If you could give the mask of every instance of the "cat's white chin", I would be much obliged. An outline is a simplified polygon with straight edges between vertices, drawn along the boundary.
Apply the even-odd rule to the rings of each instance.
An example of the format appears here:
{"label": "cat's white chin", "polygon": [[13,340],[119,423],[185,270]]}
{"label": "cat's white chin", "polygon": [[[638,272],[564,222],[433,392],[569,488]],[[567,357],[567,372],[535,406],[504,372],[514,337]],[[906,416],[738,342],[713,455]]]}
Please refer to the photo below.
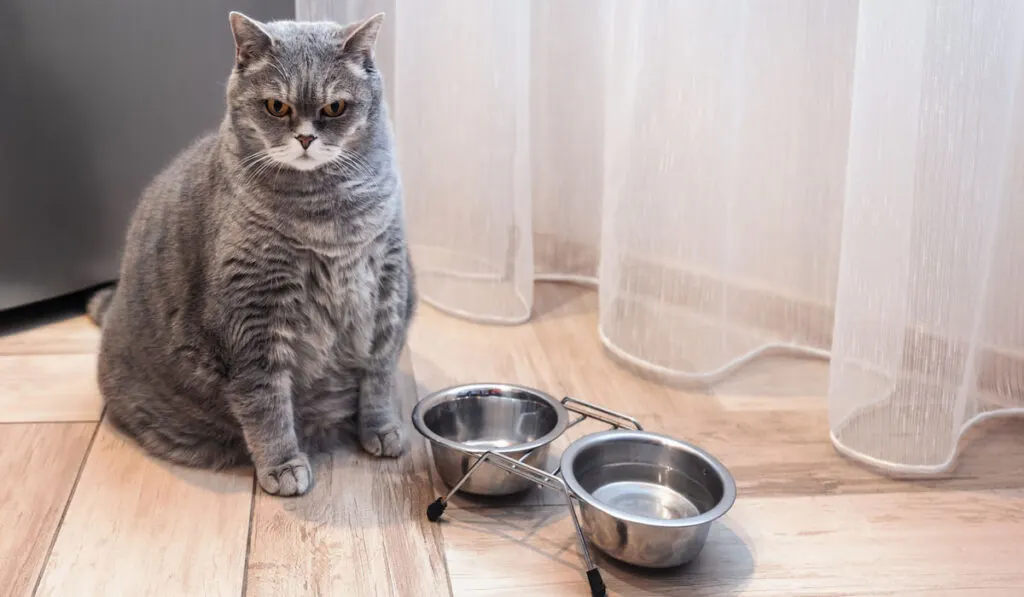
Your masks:
{"label": "cat's white chin", "polygon": [[311,171],[321,166],[326,162],[307,155],[301,155],[285,163],[288,166],[301,171]]}
{"label": "cat's white chin", "polygon": [[274,161],[287,168],[300,171],[312,171],[328,163],[333,157],[329,151],[317,144],[307,150],[302,149],[297,143],[272,148],[267,152]]}

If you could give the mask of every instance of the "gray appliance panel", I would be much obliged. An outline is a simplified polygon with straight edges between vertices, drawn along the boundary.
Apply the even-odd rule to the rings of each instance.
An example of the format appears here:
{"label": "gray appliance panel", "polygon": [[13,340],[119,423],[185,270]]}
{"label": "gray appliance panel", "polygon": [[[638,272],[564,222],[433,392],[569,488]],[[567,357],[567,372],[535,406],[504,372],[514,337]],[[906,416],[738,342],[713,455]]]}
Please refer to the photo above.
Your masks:
{"label": "gray appliance panel", "polygon": [[148,0],[0,0],[0,275],[0,310],[84,289],[117,277],[125,230],[142,188],[181,150],[204,131],[215,129],[223,116],[225,83],[232,64],[233,44],[227,14],[235,9],[261,20],[294,18],[294,3],[290,0],[208,0],[183,2]]}

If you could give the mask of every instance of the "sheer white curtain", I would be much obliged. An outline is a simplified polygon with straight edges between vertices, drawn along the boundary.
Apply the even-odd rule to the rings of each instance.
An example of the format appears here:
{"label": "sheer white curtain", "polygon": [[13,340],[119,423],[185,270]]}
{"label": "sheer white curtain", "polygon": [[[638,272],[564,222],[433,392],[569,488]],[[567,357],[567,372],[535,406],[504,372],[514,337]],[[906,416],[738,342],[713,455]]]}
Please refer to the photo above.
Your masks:
{"label": "sheer white curtain", "polygon": [[597,284],[600,289],[600,336],[615,356],[674,379],[711,382],[746,360],[769,351],[833,358],[829,400],[833,441],[843,453],[896,473],[939,473],[951,467],[960,434],[974,419],[1024,407],[1024,191],[1021,74],[1024,45],[1024,5],[1016,0],[951,1],[689,0],[433,0],[427,2],[299,0],[299,15],[347,20],[388,9],[392,33],[379,51],[389,81],[414,254],[423,300],[454,314],[489,322],[516,323],[530,319],[533,281],[546,278]]}
{"label": "sheer white curtain", "polygon": [[860,10],[832,364],[830,397],[832,436],[840,450],[896,472],[942,472],[952,467],[959,437],[969,424],[994,414],[1020,412],[1024,406],[1024,110],[1022,55],[1024,51],[1024,4],[1015,0],[862,2]]}

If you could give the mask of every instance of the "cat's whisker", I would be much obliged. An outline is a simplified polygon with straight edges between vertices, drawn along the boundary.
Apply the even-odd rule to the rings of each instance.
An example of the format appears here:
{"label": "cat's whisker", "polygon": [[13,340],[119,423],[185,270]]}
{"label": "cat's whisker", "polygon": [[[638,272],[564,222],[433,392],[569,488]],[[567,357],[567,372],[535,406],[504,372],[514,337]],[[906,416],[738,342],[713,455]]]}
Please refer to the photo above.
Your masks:
{"label": "cat's whisker", "polygon": [[266,171],[275,166],[280,167],[276,160],[271,159],[263,162],[260,165],[253,174],[252,179],[255,180],[262,176]]}
{"label": "cat's whisker", "polygon": [[353,168],[357,174],[365,175],[372,177],[374,173],[373,169],[360,158],[357,155],[345,152],[340,152],[334,160],[335,163]]}
{"label": "cat's whisker", "polygon": [[362,180],[352,180],[358,186],[366,187],[364,192],[371,192],[378,193],[382,191],[383,174],[379,169],[371,166],[360,156],[342,151],[337,158],[337,163],[353,169],[355,173],[362,176]]}
{"label": "cat's whisker", "polygon": [[333,161],[334,164],[344,167],[355,174],[364,175],[368,174],[365,168],[347,156],[342,154],[336,157]]}
{"label": "cat's whisker", "polygon": [[244,173],[270,157],[265,151],[259,151],[239,161],[238,170]]}
{"label": "cat's whisker", "polygon": [[245,165],[251,162],[260,158],[266,154],[266,151],[261,150],[243,158],[238,162],[242,165]]}
{"label": "cat's whisker", "polygon": [[264,152],[260,152],[254,155],[257,157],[251,159],[243,160],[239,163],[241,171],[245,172],[270,158],[271,157]]}
{"label": "cat's whisker", "polygon": [[357,174],[349,177],[349,182],[344,186],[350,191],[360,189],[364,192],[377,192],[380,188],[379,183],[373,180],[371,176],[367,176],[357,170]]}
{"label": "cat's whisker", "polygon": [[278,180],[283,169],[283,168],[281,164],[277,164],[276,169],[273,186],[276,188],[277,186]]}
{"label": "cat's whisker", "polygon": [[247,186],[257,180],[264,170],[277,161],[269,153],[264,151],[259,153],[261,154],[259,158],[254,160],[242,168],[242,173],[244,174],[243,185]]}

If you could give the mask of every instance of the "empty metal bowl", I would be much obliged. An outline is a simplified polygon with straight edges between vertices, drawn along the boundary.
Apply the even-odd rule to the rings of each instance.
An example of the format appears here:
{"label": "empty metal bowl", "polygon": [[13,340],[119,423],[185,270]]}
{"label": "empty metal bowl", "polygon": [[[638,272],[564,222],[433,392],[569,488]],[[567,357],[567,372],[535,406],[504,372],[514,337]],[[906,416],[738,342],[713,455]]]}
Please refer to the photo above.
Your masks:
{"label": "empty metal bowl", "polygon": [[[452,488],[478,459],[471,455],[493,451],[542,469],[546,465],[550,444],[567,428],[568,416],[566,408],[551,396],[530,388],[506,384],[473,384],[446,389],[424,397],[415,407],[411,416],[417,431],[430,440],[436,469],[443,482]],[[491,496],[508,495],[524,491],[536,485],[535,481],[502,470],[486,462],[459,488],[466,493]],[[469,454],[447,447],[454,445]]]}
{"label": "empty metal bowl", "polygon": [[726,468],[709,454],[697,447],[675,439],[649,432],[612,430],[586,436],[572,443],[561,456],[561,472],[568,487],[579,498],[582,529],[590,542],[611,557],[633,565],[650,568],[674,567],[691,561],[702,549],[713,521],[724,515],[732,506],[736,497],[735,482]]}

